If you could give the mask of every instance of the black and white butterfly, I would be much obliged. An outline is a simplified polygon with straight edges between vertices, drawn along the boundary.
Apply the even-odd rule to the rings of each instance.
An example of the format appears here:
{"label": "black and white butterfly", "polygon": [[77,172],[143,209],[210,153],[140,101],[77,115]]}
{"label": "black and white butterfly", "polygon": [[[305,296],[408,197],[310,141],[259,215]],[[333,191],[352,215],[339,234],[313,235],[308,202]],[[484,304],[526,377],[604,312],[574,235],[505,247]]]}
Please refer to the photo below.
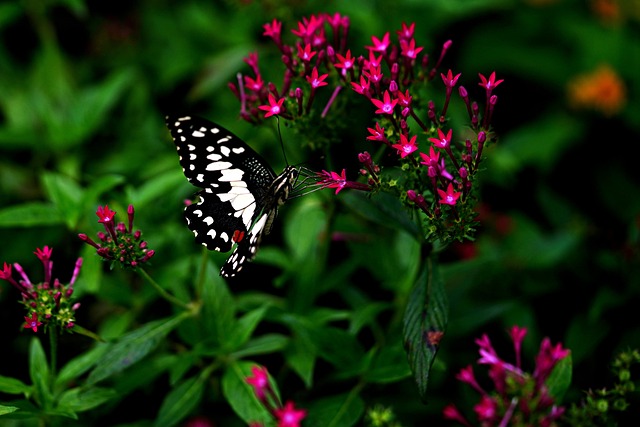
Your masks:
{"label": "black and white butterfly", "polygon": [[293,195],[301,169],[288,165],[280,175],[276,175],[266,161],[243,141],[226,129],[205,119],[192,116],[166,116],[166,124],[174,140],[184,174],[190,183],[200,188],[198,201],[186,207],[184,214],[189,227],[195,235],[195,240],[211,250],[226,252],[236,245],[234,250],[221,269],[220,274],[225,277],[234,277],[242,268],[244,263],[253,259],[263,234],[269,233],[280,206]]}

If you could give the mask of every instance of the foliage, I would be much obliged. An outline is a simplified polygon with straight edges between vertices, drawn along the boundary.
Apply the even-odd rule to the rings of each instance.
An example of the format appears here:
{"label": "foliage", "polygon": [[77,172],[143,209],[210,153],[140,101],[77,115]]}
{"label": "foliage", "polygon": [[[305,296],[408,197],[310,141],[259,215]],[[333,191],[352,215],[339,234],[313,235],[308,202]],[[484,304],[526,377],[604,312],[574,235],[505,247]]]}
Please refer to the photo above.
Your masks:
{"label": "foliage", "polygon": [[[472,413],[477,397],[456,381],[456,374],[477,359],[473,341],[487,334],[507,361],[510,349],[497,338],[515,324],[530,331],[522,343],[523,372],[545,336],[572,352],[536,390],[549,389],[555,404],[569,408],[557,425],[637,424],[638,383],[636,350],[640,345],[640,327],[633,321],[640,291],[640,181],[635,170],[640,113],[638,75],[640,9],[633,1],[516,0],[364,2],[101,2],[50,0],[0,4],[0,236],[3,367],[0,371],[0,424],[9,426],[62,425],[277,425],[288,415],[301,426],[400,425],[443,424],[443,410],[452,402],[464,413]],[[225,280],[217,274],[227,255],[199,249],[182,218],[183,202],[195,192],[184,177],[163,119],[166,113],[198,114],[233,130],[280,171],[284,163],[278,131],[288,160],[318,172],[319,185],[331,188],[288,201],[252,263],[236,278]],[[428,76],[446,45],[446,53],[432,78],[425,77],[414,99],[415,115],[380,118],[389,84],[369,99],[350,84],[363,85],[359,77],[341,79],[339,69],[326,69],[309,67],[286,92],[279,128],[260,106],[270,106],[268,81],[283,89],[283,52],[264,32],[263,24],[283,23],[283,43],[295,45],[298,22],[323,13],[349,17],[348,44],[355,58],[389,31],[394,44],[398,30],[415,21],[414,41],[429,57]],[[454,159],[462,164],[468,139],[479,162],[434,186],[428,172],[429,146],[448,140],[452,128]],[[244,58],[258,51],[265,90],[247,116],[242,114],[238,75],[257,77]],[[255,387],[256,366],[265,368],[270,400],[261,400]],[[478,83],[495,73],[497,105]],[[462,183],[472,172],[473,192],[447,185]],[[478,128],[468,110],[474,99],[478,101]],[[371,139],[378,123],[389,143]],[[323,111],[338,86],[342,87],[324,119]],[[607,374],[613,360],[616,378],[613,388]],[[446,82],[456,79],[457,87],[448,97]],[[397,80],[403,94],[415,87]],[[497,106],[482,129],[491,102]],[[480,131],[488,142],[479,153]],[[125,270],[116,254],[124,249]],[[487,392],[496,381],[479,383]],[[346,49],[335,59],[345,65]],[[457,91],[465,86],[470,103]]]}

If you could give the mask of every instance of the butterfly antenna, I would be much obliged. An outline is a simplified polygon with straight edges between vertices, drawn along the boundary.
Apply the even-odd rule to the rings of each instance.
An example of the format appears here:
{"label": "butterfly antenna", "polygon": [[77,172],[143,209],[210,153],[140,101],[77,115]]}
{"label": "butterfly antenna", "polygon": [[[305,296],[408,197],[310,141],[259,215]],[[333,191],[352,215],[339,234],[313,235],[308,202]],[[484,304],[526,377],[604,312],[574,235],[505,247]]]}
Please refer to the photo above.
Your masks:
{"label": "butterfly antenna", "polygon": [[281,132],[279,116],[276,116],[277,124],[277,128],[282,152],[286,165],[289,166],[288,160],[287,159]]}

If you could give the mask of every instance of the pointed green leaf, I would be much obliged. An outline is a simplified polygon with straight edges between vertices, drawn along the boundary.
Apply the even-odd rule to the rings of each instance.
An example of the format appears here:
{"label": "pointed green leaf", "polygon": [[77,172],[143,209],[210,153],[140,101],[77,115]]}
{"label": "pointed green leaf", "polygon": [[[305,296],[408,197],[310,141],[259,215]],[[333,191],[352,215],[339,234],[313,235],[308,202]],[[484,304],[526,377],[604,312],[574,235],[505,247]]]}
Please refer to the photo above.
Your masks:
{"label": "pointed green leaf", "polygon": [[236,349],[245,344],[249,339],[257,326],[264,316],[268,309],[268,305],[265,305],[248,312],[236,322],[234,330],[231,334],[229,343],[231,348]]}
{"label": "pointed green leaf", "polygon": [[31,391],[31,386],[25,384],[21,381],[15,378],[10,377],[0,376],[0,392],[11,394],[23,394],[28,395]]}
{"label": "pointed green leaf", "polygon": [[10,406],[0,405],[0,416],[3,415],[7,414],[12,413],[19,409],[19,408],[14,406]]}
{"label": "pointed green leaf", "polygon": [[153,350],[166,335],[179,325],[181,321],[185,319],[188,314],[183,312],[182,314],[149,323],[121,337],[98,362],[96,367],[89,376],[88,381],[89,385],[94,384],[110,376],[120,372],[139,361]]}
{"label": "pointed green leaf", "polygon": [[45,226],[65,224],[64,218],[55,206],[49,203],[37,202],[30,202],[1,209],[0,210],[0,227],[22,227]]}
{"label": "pointed green leaf", "polygon": [[116,391],[112,389],[93,387],[87,389],[79,387],[77,387],[64,392],[59,399],[56,410],[70,413],[83,412],[94,408],[117,396]]}
{"label": "pointed green leaf", "polygon": [[[234,362],[228,365],[228,369],[224,373],[222,379],[222,389],[226,400],[238,416],[247,423],[254,422],[258,422],[265,424],[272,418],[268,411],[260,403],[255,395],[251,386],[246,383],[246,378],[251,375],[251,367],[256,364],[248,362]],[[276,393],[278,393],[276,384],[272,381],[270,381],[272,387]]]}
{"label": "pointed green leaf", "polygon": [[33,337],[30,342],[29,353],[29,368],[30,376],[34,389],[34,397],[43,409],[49,409],[52,401],[53,400],[49,385],[50,374],[48,362],[44,351],[39,339],[37,337]]}
{"label": "pointed green leaf", "polygon": [[556,402],[561,402],[571,384],[572,378],[572,358],[570,353],[558,362],[547,379],[546,384],[548,388],[549,394],[553,397]]}
{"label": "pointed green leaf", "polygon": [[66,384],[79,378],[83,374],[93,367],[103,356],[110,347],[109,345],[101,344],[86,352],[72,359],[63,366],[57,376],[55,384],[56,388],[63,388]]}
{"label": "pointed green leaf", "polygon": [[83,199],[84,190],[80,187],[76,181],[67,176],[57,173],[47,172],[42,175],[42,182],[48,197],[55,205],[59,212],[64,212],[64,217],[67,223],[67,226],[71,229],[75,228],[78,219],[82,213],[80,209],[82,199]]}
{"label": "pointed green leaf", "polygon": [[170,427],[180,422],[191,413],[194,408],[199,404],[203,394],[206,381],[210,373],[210,369],[207,369],[198,376],[187,379],[168,393],[163,402],[156,419],[154,425],[158,427]]}
{"label": "pointed green leaf", "polygon": [[238,359],[261,354],[267,354],[277,352],[283,350],[290,341],[289,337],[281,334],[274,334],[267,334],[251,339],[242,347],[232,353],[232,357]]}
{"label": "pointed green leaf", "polygon": [[203,294],[202,323],[205,329],[205,334],[213,338],[217,344],[222,345],[233,339],[232,334],[236,322],[235,317],[236,308],[234,300],[225,282],[219,274],[209,263],[207,270],[207,280],[203,288]]}
{"label": "pointed green leaf", "polygon": [[436,262],[433,258],[428,258],[411,294],[404,316],[403,335],[405,349],[410,367],[413,373],[421,398],[425,400],[430,371],[438,349],[439,342],[446,329],[448,316],[448,303],[444,288],[444,284]]}

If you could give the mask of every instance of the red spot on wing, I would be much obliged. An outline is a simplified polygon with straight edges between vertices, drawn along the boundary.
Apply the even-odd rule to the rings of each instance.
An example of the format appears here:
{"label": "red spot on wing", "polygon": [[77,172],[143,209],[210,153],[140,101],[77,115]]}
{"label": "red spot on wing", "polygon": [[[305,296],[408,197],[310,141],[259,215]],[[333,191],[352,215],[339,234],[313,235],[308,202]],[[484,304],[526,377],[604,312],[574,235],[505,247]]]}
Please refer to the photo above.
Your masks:
{"label": "red spot on wing", "polygon": [[235,230],[232,237],[233,242],[238,243],[243,240],[245,233],[244,231],[239,230]]}

